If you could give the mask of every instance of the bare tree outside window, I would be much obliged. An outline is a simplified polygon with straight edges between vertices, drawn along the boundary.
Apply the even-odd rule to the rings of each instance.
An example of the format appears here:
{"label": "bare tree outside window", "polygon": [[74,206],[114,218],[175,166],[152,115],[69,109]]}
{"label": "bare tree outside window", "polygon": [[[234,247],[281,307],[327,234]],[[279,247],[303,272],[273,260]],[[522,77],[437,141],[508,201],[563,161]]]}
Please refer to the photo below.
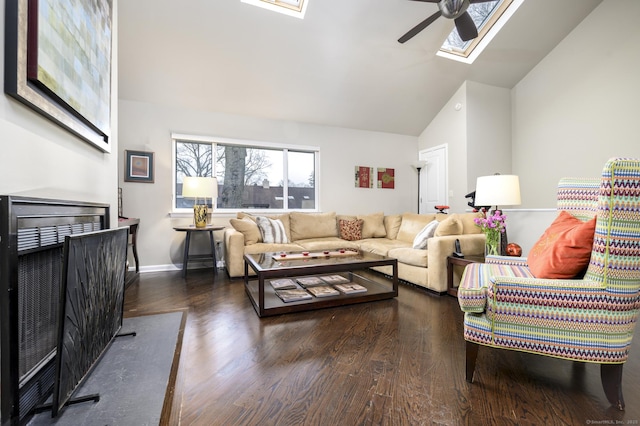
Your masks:
{"label": "bare tree outside window", "polygon": [[199,177],[212,177],[212,145],[208,143],[181,142],[176,145],[176,170],[180,181],[186,176]]}

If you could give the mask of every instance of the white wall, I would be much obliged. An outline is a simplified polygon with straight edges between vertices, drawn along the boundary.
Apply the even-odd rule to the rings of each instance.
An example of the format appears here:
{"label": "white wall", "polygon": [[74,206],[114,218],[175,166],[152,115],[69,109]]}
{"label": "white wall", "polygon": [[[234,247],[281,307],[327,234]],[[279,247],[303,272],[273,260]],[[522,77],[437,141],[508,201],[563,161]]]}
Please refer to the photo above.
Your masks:
{"label": "white wall", "polygon": [[[154,184],[124,182],[124,155],[120,163],[120,185],[123,189],[123,212],[125,216],[141,218],[138,247],[142,269],[173,269],[182,263],[184,233],[174,232],[173,226],[191,223],[191,217],[169,218],[172,202],[172,146],[170,136],[172,132],[320,147],[320,195],[319,206],[322,211],[349,214],[361,214],[382,211],[388,214],[416,210],[417,174],[410,165],[417,157],[417,137],[270,120],[178,108],[131,101],[121,99],[119,108],[120,118],[119,128],[122,152],[127,149],[155,152],[155,180]],[[370,189],[354,188],[354,166],[386,167],[395,169],[395,189]],[[214,213],[213,223],[227,226],[229,216]],[[203,249],[204,243],[200,242],[201,247],[194,246],[196,251]],[[221,242],[221,234],[217,233],[216,240]]]}
{"label": "white wall", "polygon": [[497,173],[506,174],[511,172],[511,127],[510,90],[470,81],[466,81],[452,97],[419,137],[419,150],[447,143],[449,148],[448,177],[449,181],[449,203],[452,212],[461,212],[468,208],[469,199],[463,197],[474,190],[477,177]]}
{"label": "white wall", "polygon": [[640,13],[640,2],[636,0],[605,0],[512,90],[513,114],[513,171],[520,175],[523,207],[540,208],[555,207],[555,186],[562,176],[599,176],[603,166],[608,158],[616,156],[640,157],[640,139],[638,135],[638,95],[640,91],[640,27],[636,24]]}
{"label": "white wall", "polygon": [[467,193],[475,190],[477,177],[481,176],[492,175],[496,173],[505,174],[511,174],[511,113],[510,90],[503,88],[468,81],[467,86],[467,119],[468,123],[467,130]]}
{"label": "white wall", "polygon": [[[638,114],[637,95],[640,91],[640,30],[635,21],[640,14],[640,3],[636,0],[605,0],[510,91],[467,81],[419,137],[419,150],[448,141],[457,152],[449,158],[449,183],[462,187],[461,180],[473,191],[476,176],[497,172],[518,174],[521,182],[522,204],[519,208],[506,209],[510,240],[521,244],[525,254],[555,217],[557,181],[564,176],[588,177],[600,176],[603,164],[611,157],[620,156],[640,157],[640,146],[637,127]],[[461,102],[463,114],[458,114],[453,107]],[[455,193],[451,206],[459,206]]]}
{"label": "white wall", "polygon": [[[0,158],[0,194],[29,196],[106,203],[111,204],[111,227],[117,226],[117,177],[118,134],[117,36],[117,1],[113,1],[114,25],[113,29],[112,64],[112,103],[111,127],[113,133],[111,141],[113,149],[112,154],[105,154],[5,94],[0,98],[0,139],[2,143],[2,154]],[[4,30],[0,34],[0,63],[4,70]],[[5,1],[0,7],[0,22],[5,22]]]}
{"label": "white wall", "polygon": [[640,48],[640,30],[636,21],[640,13],[640,3],[636,0],[605,0],[512,90],[513,120],[513,171],[520,176],[523,212],[512,213],[509,240],[521,242],[526,253],[555,216],[557,182],[563,176],[598,177],[607,158],[621,156],[640,157],[640,146],[637,126],[638,116],[637,95],[640,91]]}
{"label": "white wall", "polygon": [[[468,193],[466,184],[467,178],[467,124],[467,86],[465,82],[457,91],[422,133],[419,137],[418,151],[444,144],[448,145],[448,179],[449,195],[448,204],[451,212],[463,212],[467,205],[463,195]],[[415,159],[417,160],[417,153]]]}

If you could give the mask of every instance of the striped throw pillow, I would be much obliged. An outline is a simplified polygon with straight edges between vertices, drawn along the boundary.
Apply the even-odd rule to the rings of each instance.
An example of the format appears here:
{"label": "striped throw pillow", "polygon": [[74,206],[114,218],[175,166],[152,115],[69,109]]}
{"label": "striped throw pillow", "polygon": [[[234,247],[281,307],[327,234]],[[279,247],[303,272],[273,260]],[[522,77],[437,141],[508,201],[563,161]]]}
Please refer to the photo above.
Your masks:
{"label": "striped throw pillow", "polygon": [[263,243],[278,244],[283,244],[289,242],[286,235],[283,222],[278,219],[271,219],[266,217],[256,216],[256,222],[260,231],[262,237]]}

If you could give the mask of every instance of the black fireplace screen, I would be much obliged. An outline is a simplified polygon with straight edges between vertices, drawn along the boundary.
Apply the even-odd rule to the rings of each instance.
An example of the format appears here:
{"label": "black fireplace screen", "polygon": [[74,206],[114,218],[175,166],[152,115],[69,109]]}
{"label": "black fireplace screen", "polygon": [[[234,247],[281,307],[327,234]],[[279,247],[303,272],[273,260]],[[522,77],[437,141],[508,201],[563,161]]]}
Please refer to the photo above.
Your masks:
{"label": "black fireplace screen", "polygon": [[105,204],[15,196],[0,195],[0,295],[0,388],[0,423],[16,425],[22,423],[33,409],[51,396],[54,386],[56,347],[58,337],[57,322],[59,314],[60,287],[62,272],[63,244],[66,236],[101,230],[109,227],[109,206]]}
{"label": "black fireplace screen", "polygon": [[58,339],[56,365],[56,383],[54,390],[52,415],[56,416],[103,353],[122,325],[125,275],[127,252],[128,229],[120,228],[66,237],[64,247],[62,282],[58,326]]}

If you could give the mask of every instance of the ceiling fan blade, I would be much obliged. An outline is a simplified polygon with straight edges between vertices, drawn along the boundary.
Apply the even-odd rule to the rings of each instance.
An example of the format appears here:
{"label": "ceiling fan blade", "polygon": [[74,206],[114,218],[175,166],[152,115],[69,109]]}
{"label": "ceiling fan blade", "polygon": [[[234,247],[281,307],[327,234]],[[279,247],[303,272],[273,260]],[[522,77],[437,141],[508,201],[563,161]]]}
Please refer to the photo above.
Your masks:
{"label": "ceiling fan blade", "polygon": [[404,43],[412,38],[441,16],[442,12],[438,11],[417,25],[409,31],[398,40],[399,43]]}
{"label": "ceiling fan blade", "polygon": [[458,33],[460,37],[463,41],[467,41],[476,38],[478,34],[476,26],[468,12],[466,12],[459,17],[455,19],[455,23]]}
{"label": "ceiling fan blade", "polygon": [[[470,4],[481,3],[494,1],[496,0],[470,0]],[[416,1],[421,1],[419,0],[413,0]]]}

